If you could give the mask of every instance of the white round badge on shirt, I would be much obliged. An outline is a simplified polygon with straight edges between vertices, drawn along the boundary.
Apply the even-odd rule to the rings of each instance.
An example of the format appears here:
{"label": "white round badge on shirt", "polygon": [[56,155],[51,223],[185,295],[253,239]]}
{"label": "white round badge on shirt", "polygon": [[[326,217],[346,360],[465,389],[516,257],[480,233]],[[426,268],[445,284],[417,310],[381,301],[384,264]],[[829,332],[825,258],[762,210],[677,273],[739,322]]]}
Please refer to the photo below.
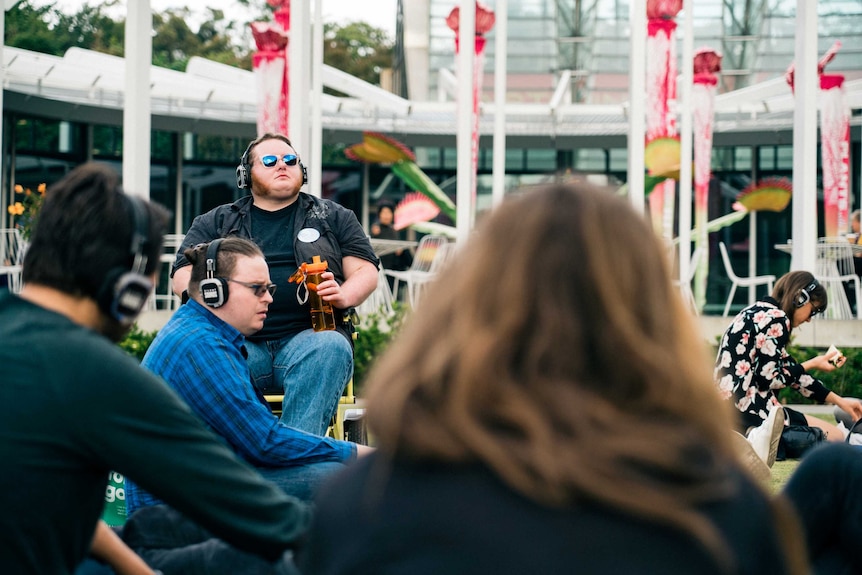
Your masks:
{"label": "white round badge on shirt", "polygon": [[311,228],[304,228],[298,232],[297,239],[305,243],[311,243],[319,239],[320,233],[317,229]]}

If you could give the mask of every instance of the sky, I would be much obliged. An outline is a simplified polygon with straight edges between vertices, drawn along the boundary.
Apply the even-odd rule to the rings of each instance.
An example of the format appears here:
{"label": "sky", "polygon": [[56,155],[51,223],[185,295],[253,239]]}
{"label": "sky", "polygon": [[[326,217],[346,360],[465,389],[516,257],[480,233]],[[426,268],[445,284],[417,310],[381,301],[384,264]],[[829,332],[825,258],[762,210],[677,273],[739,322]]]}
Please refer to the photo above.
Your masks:
{"label": "sky", "polygon": [[[323,21],[344,24],[357,21],[364,21],[378,28],[386,30],[390,37],[394,40],[397,0],[373,0],[364,2],[360,0],[322,0]],[[232,0],[207,0],[203,3],[199,0],[150,0],[152,10],[162,11],[169,8],[190,7],[193,13],[203,14],[204,6],[225,10],[226,18],[241,21],[244,15],[242,5]],[[38,5],[51,3],[62,9],[68,7],[73,11],[83,5],[87,0],[37,0]],[[99,0],[89,0],[90,5],[96,4]],[[127,0],[123,0],[120,4],[125,5]]]}

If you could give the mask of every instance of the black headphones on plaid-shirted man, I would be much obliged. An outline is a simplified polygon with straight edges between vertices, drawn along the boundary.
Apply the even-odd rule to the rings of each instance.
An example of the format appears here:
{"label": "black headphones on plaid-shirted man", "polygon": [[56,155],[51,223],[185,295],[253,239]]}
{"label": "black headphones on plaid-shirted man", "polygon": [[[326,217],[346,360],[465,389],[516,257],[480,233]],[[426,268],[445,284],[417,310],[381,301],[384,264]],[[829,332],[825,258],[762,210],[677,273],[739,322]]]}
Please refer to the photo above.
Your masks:
{"label": "black headphones on plaid-shirted man", "polygon": [[216,277],[218,250],[223,238],[219,238],[214,240],[208,245],[205,259],[206,273],[206,278],[200,281],[200,290],[203,302],[208,306],[214,308],[220,307],[226,303],[228,298],[228,282],[226,278]]}
{"label": "black headphones on plaid-shirted man", "polygon": [[149,214],[146,206],[140,198],[122,193],[128,207],[133,228],[129,252],[132,258],[132,268],[115,267],[108,271],[97,293],[97,302],[101,310],[125,326],[131,325],[143,309],[153,288],[151,280],[145,274],[148,258],[145,251],[150,244],[149,229]]}
{"label": "black headphones on plaid-shirted man", "polygon": [[801,289],[794,302],[795,306],[799,308],[803,306],[810,301],[811,297],[811,293],[820,285],[817,279],[813,278],[811,282],[805,287]]}
{"label": "black headphones on plaid-shirted man", "polygon": [[[262,143],[256,140],[248,145],[242,156],[239,164],[236,169],[236,184],[239,189],[250,189],[251,185],[251,166],[249,162],[249,157],[251,149],[257,144]],[[297,160],[302,173],[302,185],[308,184],[308,178],[307,169],[300,159],[297,152]]]}

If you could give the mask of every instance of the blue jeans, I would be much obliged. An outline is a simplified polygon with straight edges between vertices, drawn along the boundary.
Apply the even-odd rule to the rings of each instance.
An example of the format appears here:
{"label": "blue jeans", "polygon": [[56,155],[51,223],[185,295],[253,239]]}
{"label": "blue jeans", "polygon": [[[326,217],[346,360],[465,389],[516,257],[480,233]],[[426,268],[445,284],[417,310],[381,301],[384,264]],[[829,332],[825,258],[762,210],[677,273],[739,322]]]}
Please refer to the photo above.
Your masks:
{"label": "blue jeans", "polygon": [[276,390],[284,393],[281,421],[288,426],[317,435],[324,435],[337,409],[340,398],[353,373],[353,349],[343,334],[336,331],[315,332],[310,328],[295,335],[267,342],[245,342],[248,353],[248,363],[255,386],[262,391]]}
{"label": "blue jeans", "polygon": [[[143,508],[135,512],[118,532],[126,544],[131,548],[152,568],[165,575],[299,575],[293,563],[292,552],[287,551],[275,562],[234,547],[224,541],[217,538],[175,510],[165,505],[156,505]],[[113,575],[115,571],[98,561],[89,559],[75,571],[75,575]]]}
{"label": "blue jeans", "polygon": [[266,479],[274,483],[287,494],[305,501],[312,501],[320,485],[336,472],[344,468],[344,464],[338,462],[324,461],[326,462],[313,463],[305,465],[286,467],[262,467],[256,466],[255,469]]}

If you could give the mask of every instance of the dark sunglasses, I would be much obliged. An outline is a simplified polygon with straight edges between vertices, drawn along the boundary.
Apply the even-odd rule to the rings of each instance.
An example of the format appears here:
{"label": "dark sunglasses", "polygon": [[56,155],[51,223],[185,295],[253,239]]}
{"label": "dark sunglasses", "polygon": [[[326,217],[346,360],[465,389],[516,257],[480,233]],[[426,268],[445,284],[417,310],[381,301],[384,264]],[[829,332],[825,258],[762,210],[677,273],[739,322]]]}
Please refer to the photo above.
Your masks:
{"label": "dark sunglasses", "polygon": [[[266,155],[261,157],[261,162],[265,167],[270,168],[275,167],[280,157],[276,155]],[[297,165],[298,159],[297,155],[291,154],[287,154],[281,157],[286,166],[293,166]]]}
{"label": "dark sunglasses", "polygon": [[258,284],[248,283],[228,278],[227,281],[239,284],[250,289],[252,289],[256,297],[262,297],[267,291],[273,297],[277,289],[277,285],[273,283],[267,284]]}
{"label": "dark sunglasses", "polygon": [[811,307],[812,311],[811,310],[810,318],[812,318],[818,315],[823,313],[825,311],[825,307],[818,307],[816,306],[812,303]]}

